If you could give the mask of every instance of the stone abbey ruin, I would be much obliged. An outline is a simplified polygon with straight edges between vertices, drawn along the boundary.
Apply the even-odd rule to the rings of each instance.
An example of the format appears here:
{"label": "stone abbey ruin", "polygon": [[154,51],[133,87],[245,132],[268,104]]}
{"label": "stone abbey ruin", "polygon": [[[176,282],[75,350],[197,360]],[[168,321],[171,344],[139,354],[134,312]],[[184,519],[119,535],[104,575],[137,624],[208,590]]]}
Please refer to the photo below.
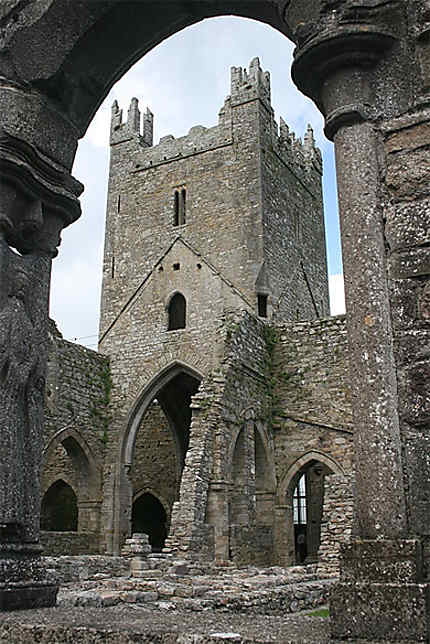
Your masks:
{"label": "stone abbey ruin", "polygon": [[[153,550],[177,554],[191,562],[266,566],[318,562],[323,574],[341,571],[330,593],[331,642],[429,642],[430,633],[430,522],[429,365],[430,5],[428,0],[246,0],[132,1],[6,0],[0,5],[0,174],[1,348],[0,381],[0,609],[52,607],[59,589],[41,556],[42,542],[47,552],[119,554],[131,532],[148,532]],[[296,43],[292,74],[299,89],[312,98],[325,117],[325,132],[335,145],[347,308],[346,318],[329,318],[321,189],[321,160],[310,129],[302,142],[296,141],[284,122],[276,126],[270,102],[270,81],[255,58],[248,70],[233,68],[231,91],[213,128],[195,127],[183,138],[166,137],[153,146],[151,113],[141,114],[134,98],[125,119],[117,104],[112,109],[111,158],[100,333],[100,355],[64,341],[47,318],[50,271],[63,228],[79,218],[82,186],[71,174],[77,142],[114,82],[139,58],[169,35],[205,17],[234,13],[266,22]]]}
{"label": "stone abbey ruin", "polygon": [[[225,562],[289,565],[317,559],[326,474],[335,475],[325,502],[334,503],[342,488],[348,505],[352,455],[352,422],[346,382],[346,334],[344,320],[327,317],[329,311],[321,180],[322,162],[310,128],[302,145],[282,121],[279,133],[271,105],[269,76],[254,58],[248,71],[232,67],[231,91],[220,112],[218,125],[207,129],[197,125],[179,140],[167,135],[154,147],[152,139],[153,114],[146,112],[142,118],[135,98],[125,120],[116,102],[112,108],[111,151],[99,345],[101,355],[60,340],[54,333],[48,360],[45,446],[42,476],[42,527],[46,550],[63,554],[93,552],[119,553],[129,533],[148,532],[153,548],[177,551],[188,556]],[[327,549],[337,539],[328,533]],[[341,525],[337,506],[338,530],[351,528]]]}

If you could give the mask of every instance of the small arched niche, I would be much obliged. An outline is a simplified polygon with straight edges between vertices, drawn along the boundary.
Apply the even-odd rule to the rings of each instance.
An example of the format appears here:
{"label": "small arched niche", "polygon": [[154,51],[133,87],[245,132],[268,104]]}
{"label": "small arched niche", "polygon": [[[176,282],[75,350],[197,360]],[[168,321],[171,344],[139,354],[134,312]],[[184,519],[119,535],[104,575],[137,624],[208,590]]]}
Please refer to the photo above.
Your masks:
{"label": "small arched niche", "polygon": [[136,498],[132,507],[132,533],[147,533],[153,552],[161,552],[167,537],[167,517],[165,509],[157,497],[149,492],[145,492]]}
{"label": "small arched niche", "polygon": [[71,486],[61,479],[51,485],[44,495],[41,504],[41,530],[46,531],[76,532],[78,528],[78,511],[77,498],[75,493]]}

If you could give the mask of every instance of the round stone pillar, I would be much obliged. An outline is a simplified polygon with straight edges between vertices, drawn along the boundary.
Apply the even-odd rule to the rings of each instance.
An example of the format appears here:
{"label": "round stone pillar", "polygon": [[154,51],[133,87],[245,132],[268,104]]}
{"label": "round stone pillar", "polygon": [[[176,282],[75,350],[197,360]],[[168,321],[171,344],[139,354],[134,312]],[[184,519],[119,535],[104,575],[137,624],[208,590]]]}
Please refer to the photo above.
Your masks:
{"label": "round stone pillar", "polygon": [[354,419],[355,478],[353,539],[341,551],[341,577],[331,596],[332,641],[421,641],[427,637],[429,620],[428,607],[429,587],[424,581],[421,543],[409,533],[400,420],[393,314],[388,278],[387,247],[383,219],[385,158],[380,122],[407,109],[407,89],[399,91],[411,68],[408,49],[407,2],[362,2],[351,0],[310,2],[304,17],[302,2],[292,0],[287,4],[285,17],[297,43],[292,73],[297,86],[315,101],[326,118],[326,135],[335,143],[339,207],[344,267],[350,368],[351,399]]}

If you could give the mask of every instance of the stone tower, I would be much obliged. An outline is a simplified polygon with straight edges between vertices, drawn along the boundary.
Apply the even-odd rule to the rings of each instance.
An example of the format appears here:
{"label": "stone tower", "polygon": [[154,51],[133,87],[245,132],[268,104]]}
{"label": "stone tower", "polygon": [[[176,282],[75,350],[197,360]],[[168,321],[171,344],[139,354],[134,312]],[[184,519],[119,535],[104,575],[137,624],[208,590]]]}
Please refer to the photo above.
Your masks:
{"label": "stone tower", "polygon": [[[108,433],[104,479],[103,523],[107,526],[107,551],[116,552],[133,525],[136,531],[146,531],[144,512],[159,516],[158,527],[151,526],[161,548],[170,525],[169,545],[188,549],[205,547],[228,559],[230,510],[236,506],[244,525],[255,517],[256,460],[266,463],[263,450],[270,450],[270,436],[263,417],[267,386],[264,380],[264,323],[314,319],[329,315],[329,309],[321,181],[322,163],[310,126],[302,142],[296,139],[282,119],[278,129],[271,104],[270,79],[255,57],[248,70],[231,68],[231,92],[220,111],[218,125],[210,128],[195,125],[185,137],[166,136],[153,146],[153,115],[147,110],[142,121],[137,99],[132,99],[126,122],[116,102],[112,105],[111,150],[101,308],[99,349],[110,357],[112,374],[112,419]],[[234,476],[223,470],[228,459],[244,469],[237,481],[255,477],[244,498],[229,494]],[[224,370],[236,360],[248,363],[255,379],[235,388]],[[247,427],[240,444],[241,455],[233,456],[232,447],[240,439],[225,419],[228,404],[240,418],[232,423]],[[270,524],[272,491],[267,493],[257,515]],[[271,489],[273,473],[260,479],[265,490]]]}

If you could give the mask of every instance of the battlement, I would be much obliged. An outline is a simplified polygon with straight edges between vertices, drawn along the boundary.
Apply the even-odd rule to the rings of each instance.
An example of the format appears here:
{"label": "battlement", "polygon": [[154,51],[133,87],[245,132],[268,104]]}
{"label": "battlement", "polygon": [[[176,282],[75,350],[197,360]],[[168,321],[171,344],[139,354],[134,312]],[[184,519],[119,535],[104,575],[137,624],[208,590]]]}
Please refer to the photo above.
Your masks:
{"label": "battlement", "polygon": [[257,96],[266,103],[271,109],[271,97],[270,72],[261,70],[259,58],[255,57],[251,62],[248,70],[240,67],[231,67],[231,98],[234,103],[250,100],[252,97]]}
{"label": "battlement", "polygon": [[119,108],[118,102],[115,100],[112,106],[111,122],[110,143],[112,145],[136,138],[140,145],[150,148],[153,144],[153,115],[148,107],[142,117],[139,107],[138,99],[134,97],[131,100],[127,115],[127,120],[123,123],[123,110]]}
{"label": "battlement", "polygon": [[[248,69],[237,67],[231,67],[231,95],[227,96],[219,112],[219,124],[209,128],[199,125],[193,126],[186,135],[176,138],[170,134],[162,137],[157,145],[153,146],[153,115],[148,109],[143,116],[143,134],[141,133],[142,119],[137,98],[132,98],[126,120],[123,124],[123,114],[116,101],[112,107],[111,136],[111,145],[132,140],[136,142],[136,154],[132,158],[134,172],[141,172],[167,163],[231,145],[235,139],[236,123],[232,117],[232,111],[244,104],[259,99],[264,105],[268,124],[265,128],[265,136],[269,136],[270,148],[294,173],[313,192],[317,175],[322,175],[322,158],[320,150],[316,147],[313,131],[309,125],[303,141],[290,131],[285,121],[281,118],[278,126],[271,103],[270,73],[262,70],[258,56],[251,61]],[[255,113],[251,112],[249,118],[256,119]],[[255,131],[258,132],[257,121]]]}
{"label": "battlement", "polygon": [[323,171],[322,162],[322,155],[320,150],[316,145],[313,128],[308,123],[307,130],[303,138],[297,138],[294,132],[290,131],[289,127],[281,116],[280,121],[279,132],[275,121],[272,136],[273,151],[289,166],[293,165],[298,168],[300,168],[307,173],[314,171],[321,175]]}

